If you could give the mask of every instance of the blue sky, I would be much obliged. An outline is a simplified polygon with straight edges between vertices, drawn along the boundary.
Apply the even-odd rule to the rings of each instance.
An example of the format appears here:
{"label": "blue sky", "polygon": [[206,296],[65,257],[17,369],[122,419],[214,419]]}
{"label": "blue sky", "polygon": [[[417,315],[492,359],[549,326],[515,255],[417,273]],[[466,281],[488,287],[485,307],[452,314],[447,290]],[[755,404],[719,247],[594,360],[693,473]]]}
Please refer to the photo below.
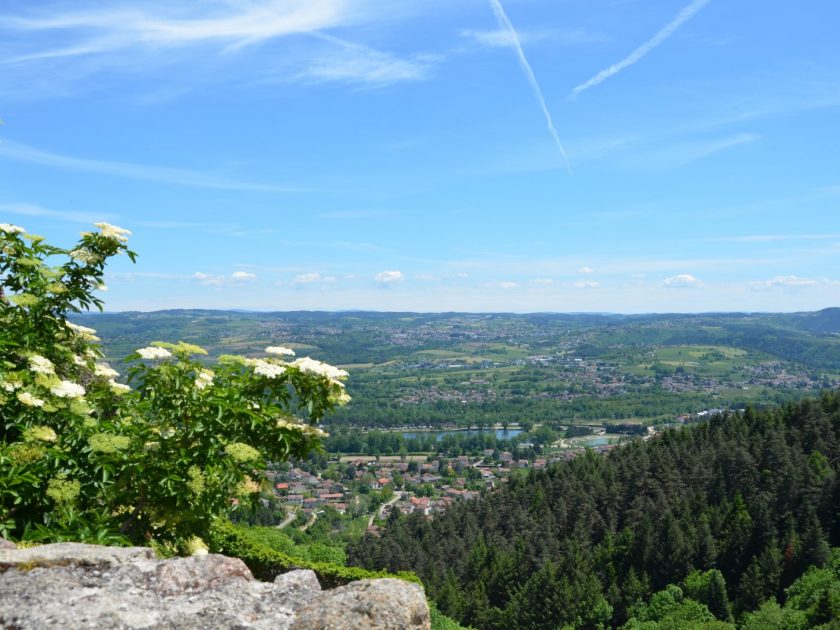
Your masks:
{"label": "blue sky", "polygon": [[811,310],[840,304],[840,42],[840,3],[824,0],[801,4],[750,0],[447,0],[233,0],[206,2],[5,0],[0,8],[0,214],[0,218],[67,246],[93,221],[107,220],[133,231],[131,246],[141,254],[136,266],[119,259],[109,267],[108,310],[192,307],[280,310],[315,309],[662,312]]}

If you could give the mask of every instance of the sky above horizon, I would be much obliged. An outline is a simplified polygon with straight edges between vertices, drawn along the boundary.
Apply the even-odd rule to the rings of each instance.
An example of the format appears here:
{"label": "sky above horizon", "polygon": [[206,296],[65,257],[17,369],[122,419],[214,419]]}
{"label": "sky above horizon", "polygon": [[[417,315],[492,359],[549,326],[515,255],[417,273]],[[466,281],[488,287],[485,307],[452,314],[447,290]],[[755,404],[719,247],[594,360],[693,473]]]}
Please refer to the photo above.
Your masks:
{"label": "sky above horizon", "polygon": [[133,231],[129,246],[140,254],[135,266],[123,257],[109,265],[105,298],[108,311],[205,308],[419,311],[602,312],[799,311],[840,305],[840,39],[840,3],[819,0],[803,5],[753,0],[458,0],[225,0],[209,2],[5,0],[0,9],[0,219],[68,247],[95,221],[107,221]]}

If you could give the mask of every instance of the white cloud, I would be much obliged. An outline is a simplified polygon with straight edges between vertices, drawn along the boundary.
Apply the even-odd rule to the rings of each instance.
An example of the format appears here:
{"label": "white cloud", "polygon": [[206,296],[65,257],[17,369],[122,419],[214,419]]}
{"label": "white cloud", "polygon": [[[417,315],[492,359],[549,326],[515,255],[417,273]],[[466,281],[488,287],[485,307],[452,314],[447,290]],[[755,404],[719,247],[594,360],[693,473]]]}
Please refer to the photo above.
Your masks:
{"label": "white cloud", "polygon": [[[46,0],[23,16],[0,16],[0,33],[18,44],[16,55],[0,58],[0,65],[17,65],[48,62],[58,59],[97,71],[108,67],[133,71],[141,59],[144,70],[192,61],[188,53],[199,52],[203,66],[210,63],[214,54],[223,63],[229,65],[235,54],[248,47],[294,36],[308,35],[309,41],[299,38],[290,45],[287,54],[265,56],[273,61],[269,64],[247,64],[247,71],[258,76],[257,81],[299,79],[307,81],[353,81],[375,86],[400,81],[424,78],[429,67],[440,59],[427,54],[404,58],[327,35],[324,30],[360,25],[381,18],[366,0],[310,0],[306,2],[283,0],[226,0],[219,2],[159,3],[119,0],[76,10]],[[62,43],[52,48],[39,46],[43,35]],[[326,50],[314,40],[328,43]]]}
{"label": "white cloud", "polygon": [[816,285],[817,281],[812,279],[799,277],[795,275],[780,275],[766,281],[754,282],[749,285],[753,289],[760,289],[768,290],[776,288],[798,288]]}
{"label": "white cloud", "polygon": [[518,284],[515,282],[507,281],[503,281],[498,284],[499,288],[503,289],[504,290],[509,290],[517,288]]}
{"label": "white cloud", "polygon": [[374,279],[378,284],[388,285],[400,282],[404,279],[404,275],[401,271],[395,270],[386,270],[375,275]]}
{"label": "white cloud", "polygon": [[257,276],[255,274],[241,271],[236,271],[229,275],[221,275],[209,274],[201,272],[197,272],[192,275],[193,279],[206,286],[221,286],[247,283],[256,280]]}
{"label": "white cloud", "polygon": [[703,282],[695,277],[689,274],[677,274],[679,275],[669,277],[664,280],[663,283],[666,287],[680,288],[698,287]]}
{"label": "white cloud", "polygon": [[345,0],[310,0],[304,3],[290,3],[285,0],[258,0],[251,2],[226,2],[227,10],[223,11],[208,9],[214,3],[189,3],[171,11],[162,10],[149,3],[114,2],[100,5],[98,9],[63,12],[56,5],[30,17],[0,17],[0,28],[8,31],[57,33],[63,31],[77,31],[86,35],[76,45],[56,52],[63,55],[103,52],[136,46],[146,48],[168,47],[213,42],[235,47],[240,47],[279,37],[310,32],[339,25],[349,18],[349,3]]}
{"label": "white cloud", "polygon": [[584,266],[577,271],[580,273],[589,274],[594,273],[594,269],[591,268],[587,266]]}
{"label": "white cloud", "polygon": [[595,281],[579,281],[573,283],[573,286],[578,289],[582,289],[595,288],[601,285]]}
{"label": "white cloud", "polygon": [[310,272],[308,273],[298,274],[293,281],[294,285],[317,284],[331,284],[337,281],[336,277],[332,276],[324,276],[317,272]]}

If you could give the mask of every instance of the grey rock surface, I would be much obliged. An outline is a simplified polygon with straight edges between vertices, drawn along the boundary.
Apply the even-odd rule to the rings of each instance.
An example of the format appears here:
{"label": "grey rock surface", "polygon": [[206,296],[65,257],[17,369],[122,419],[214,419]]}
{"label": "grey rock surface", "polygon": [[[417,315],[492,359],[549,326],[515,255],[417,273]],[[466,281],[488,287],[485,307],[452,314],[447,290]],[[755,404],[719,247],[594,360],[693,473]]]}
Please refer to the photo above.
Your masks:
{"label": "grey rock surface", "polygon": [[430,628],[430,615],[423,589],[418,585],[395,579],[379,579],[375,580],[362,580],[325,592],[300,608],[292,625],[293,630],[324,630],[346,628],[373,630],[399,630],[407,628]]}
{"label": "grey rock surface", "polygon": [[316,574],[311,570],[296,570],[277,576],[274,581],[276,596],[280,597],[285,601],[293,601],[297,607],[321,594],[322,590]]}
{"label": "grey rock surface", "polygon": [[313,571],[294,571],[277,577],[274,584],[256,581],[242,560],[214,554],[157,561],[150,549],[106,547],[66,543],[23,549],[0,548],[0,626],[25,630],[38,628],[207,629],[260,629],[429,628],[429,613],[421,587],[398,580],[367,580],[323,592]]}

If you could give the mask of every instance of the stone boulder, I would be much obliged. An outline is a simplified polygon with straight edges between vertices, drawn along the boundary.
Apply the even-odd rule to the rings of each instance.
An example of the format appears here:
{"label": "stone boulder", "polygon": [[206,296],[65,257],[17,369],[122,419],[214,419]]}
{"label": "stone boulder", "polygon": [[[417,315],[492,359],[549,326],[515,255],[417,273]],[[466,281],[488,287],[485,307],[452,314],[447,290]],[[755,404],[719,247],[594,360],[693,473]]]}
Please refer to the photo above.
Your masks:
{"label": "stone boulder", "polygon": [[127,629],[180,628],[295,629],[429,629],[429,611],[421,586],[394,579],[363,580],[323,592],[313,571],[294,571],[278,576],[274,583],[256,581],[242,560],[214,554],[158,561],[150,549],[106,547],[73,543],[62,543],[24,549],[0,548],[0,626],[25,630],[39,628],[118,628]]}

